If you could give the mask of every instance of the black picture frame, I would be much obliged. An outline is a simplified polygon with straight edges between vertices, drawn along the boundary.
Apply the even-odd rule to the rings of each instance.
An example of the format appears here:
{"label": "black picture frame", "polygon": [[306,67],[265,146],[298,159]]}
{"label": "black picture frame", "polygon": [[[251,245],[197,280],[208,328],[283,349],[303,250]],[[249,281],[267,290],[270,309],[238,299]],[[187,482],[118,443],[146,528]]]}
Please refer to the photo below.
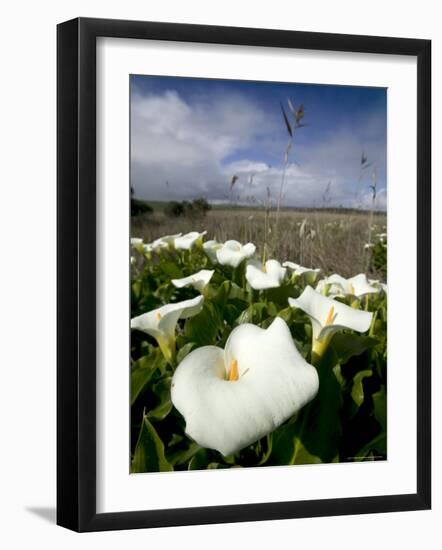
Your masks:
{"label": "black picture frame", "polygon": [[[57,313],[58,317],[57,358],[57,523],[76,532],[280,519],[429,509],[431,505],[431,383],[430,379],[431,349],[431,258],[431,40],[332,34],[262,29],[81,18],[58,24],[57,99],[58,261]],[[417,60],[417,302],[417,492],[413,494],[235,505],[109,513],[96,513],[96,239],[96,37],[108,37],[317,50],[414,56]]]}

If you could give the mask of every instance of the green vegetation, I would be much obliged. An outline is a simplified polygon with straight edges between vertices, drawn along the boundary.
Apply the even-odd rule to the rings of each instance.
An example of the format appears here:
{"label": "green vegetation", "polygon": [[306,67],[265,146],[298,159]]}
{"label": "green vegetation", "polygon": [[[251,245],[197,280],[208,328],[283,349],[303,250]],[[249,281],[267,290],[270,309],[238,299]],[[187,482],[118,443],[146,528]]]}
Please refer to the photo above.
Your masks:
{"label": "green vegetation", "polygon": [[[152,249],[134,244],[131,287],[132,317],[155,311],[165,305],[195,298],[201,294],[192,287],[177,288],[170,280],[191,276],[203,269],[214,271],[211,281],[203,288],[204,304],[195,316],[177,321],[174,338],[169,341],[170,353],[165,353],[153,336],[140,330],[132,330],[131,351],[131,472],[137,472],[269,466],[329,462],[346,462],[386,459],[387,295],[379,286],[376,294],[336,296],[330,303],[343,303],[352,308],[373,313],[368,332],[360,334],[348,329],[336,333],[319,356],[312,348],[312,322],[303,310],[289,306],[288,299],[298,297],[312,280],[288,273],[277,289],[253,290],[245,279],[247,261],[234,268],[210,259],[202,247],[202,240],[197,240],[189,250],[177,250],[171,240],[167,246]],[[271,433],[227,457],[214,449],[204,448],[186,434],[185,420],[171,402],[172,378],[178,365],[195,350],[203,346],[224,347],[229,336],[235,328],[247,322],[266,330],[277,317],[282,318],[289,328],[294,344],[306,361],[314,365],[319,375],[319,390],[315,398]],[[333,221],[321,220],[321,232],[326,232],[325,224],[334,223],[327,230],[336,239],[341,229],[338,220]],[[338,248],[344,246],[349,231],[354,233],[354,219],[339,239]],[[310,221],[304,224],[304,232],[314,230]],[[308,246],[304,251],[305,259],[311,260]],[[333,321],[333,308],[325,324]],[[163,218],[161,224],[171,223]],[[167,227],[172,234],[174,227]]]}
{"label": "green vegetation", "polygon": [[207,212],[212,208],[205,198],[200,197],[190,202],[186,201],[179,202],[173,201],[165,204],[163,209],[164,215],[170,218],[176,218],[187,217],[193,219],[193,218],[205,216]]}

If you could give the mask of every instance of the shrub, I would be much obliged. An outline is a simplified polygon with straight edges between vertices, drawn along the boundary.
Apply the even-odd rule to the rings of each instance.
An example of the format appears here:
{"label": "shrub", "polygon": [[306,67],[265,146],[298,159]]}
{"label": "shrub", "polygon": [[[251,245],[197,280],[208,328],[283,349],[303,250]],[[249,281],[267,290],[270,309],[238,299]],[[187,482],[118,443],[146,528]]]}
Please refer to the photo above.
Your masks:
{"label": "shrub", "polygon": [[143,214],[149,214],[153,212],[153,209],[150,205],[143,201],[137,199],[131,198],[131,216],[137,216]]}
{"label": "shrub", "polygon": [[184,203],[177,202],[175,201],[170,201],[166,206],[164,210],[164,214],[169,217],[174,218],[182,216],[184,213]]}
{"label": "shrub", "polygon": [[206,199],[202,197],[195,199],[191,202],[187,201],[178,202],[176,201],[172,201],[167,204],[164,210],[164,214],[169,217],[174,218],[183,216],[191,218],[200,217],[206,215],[207,211],[211,209],[210,205]]}
{"label": "shrub", "polygon": [[206,215],[207,211],[211,210],[211,206],[208,202],[204,197],[201,197],[194,200],[193,199],[192,205],[192,209],[194,213],[201,215]]}

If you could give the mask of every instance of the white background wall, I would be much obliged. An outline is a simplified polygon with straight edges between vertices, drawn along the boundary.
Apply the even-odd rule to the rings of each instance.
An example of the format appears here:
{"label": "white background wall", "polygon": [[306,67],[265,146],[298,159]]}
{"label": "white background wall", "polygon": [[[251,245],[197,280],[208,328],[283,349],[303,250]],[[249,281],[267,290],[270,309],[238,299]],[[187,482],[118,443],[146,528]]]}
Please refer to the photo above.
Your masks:
{"label": "white background wall", "polygon": [[[94,548],[98,545],[110,548],[133,545],[155,548],[229,548],[252,547],[256,549],[288,545],[299,548],[304,544],[312,548],[413,548],[424,544],[435,549],[442,539],[440,524],[442,520],[441,477],[441,363],[436,354],[442,328],[440,279],[441,257],[441,136],[442,56],[441,16],[436,2],[431,0],[392,2],[373,0],[366,3],[345,0],[300,2],[277,0],[266,3],[225,0],[217,3],[197,0],[158,2],[83,0],[52,1],[5,3],[2,8],[0,112],[1,160],[0,236],[2,257],[0,296],[0,419],[1,424],[0,481],[0,540],[5,548],[12,549],[38,545],[47,548]],[[380,515],[298,520],[77,535],[55,526],[55,127],[55,24],[78,16],[150,20],[426,38],[433,39],[433,210],[434,214],[433,333],[434,340],[433,393],[433,511]],[[404,273],[406,269],[406,246],[404,242]]]}

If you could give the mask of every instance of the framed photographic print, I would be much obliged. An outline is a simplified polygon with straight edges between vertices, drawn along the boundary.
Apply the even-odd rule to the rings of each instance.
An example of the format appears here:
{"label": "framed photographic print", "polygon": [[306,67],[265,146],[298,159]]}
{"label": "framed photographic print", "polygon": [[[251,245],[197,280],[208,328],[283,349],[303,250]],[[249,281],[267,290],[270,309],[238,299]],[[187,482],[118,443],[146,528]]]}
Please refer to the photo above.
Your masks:
{"label": "framed photographic print", "polygon": [[77,531],[89,531],[427,509],[431,506],[430,341],[430,41],[424,40],[79,18],[58,25],[58,524]]}

